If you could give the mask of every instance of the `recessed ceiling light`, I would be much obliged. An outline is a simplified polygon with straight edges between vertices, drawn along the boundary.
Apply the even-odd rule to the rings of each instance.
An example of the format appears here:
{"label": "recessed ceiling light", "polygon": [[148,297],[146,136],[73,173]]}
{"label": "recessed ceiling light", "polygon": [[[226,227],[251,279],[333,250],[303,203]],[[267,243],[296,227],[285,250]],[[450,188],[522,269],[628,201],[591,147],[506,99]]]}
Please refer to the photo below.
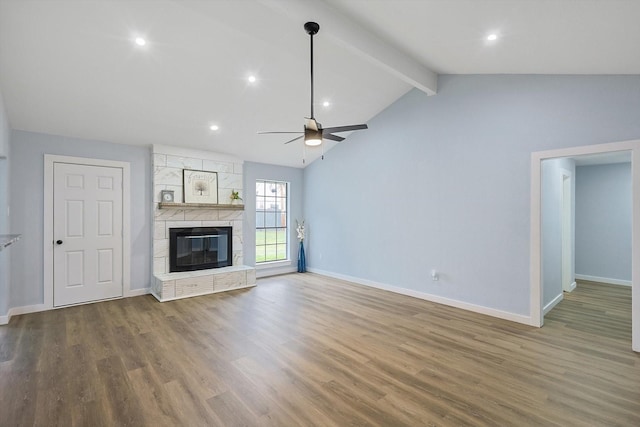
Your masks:
{"label": "recessed ceiling light", "polygon": [[487,35],[487,40],[489,41],[493,41],[497,40],[498,36],[498,35],[494,33]]}
{"label": "recessed ceiling light", "polygon": [[214,124],[210,126],[210,130],[215,131],[219,130],[219,126]]}
{"label": "recessed ceiling light", "polygon": [[250,75],[248,78],[248,81],[251,83],[255,83],[257,79],[256,78],[254,75]]}
{"label": "recessed ceiling light", "polygon": [[141,46],[145,46],[146,44],[146,40],[144,38],[140,37],[136,37],[135,40],[134,39],[136,45]]}
{"label": "recessed ceiling light", "polygon": [[322,105],[324,106],[322,107],[326,107],[325,108],[330,106],[332,104],[328,101],[324,101]]}

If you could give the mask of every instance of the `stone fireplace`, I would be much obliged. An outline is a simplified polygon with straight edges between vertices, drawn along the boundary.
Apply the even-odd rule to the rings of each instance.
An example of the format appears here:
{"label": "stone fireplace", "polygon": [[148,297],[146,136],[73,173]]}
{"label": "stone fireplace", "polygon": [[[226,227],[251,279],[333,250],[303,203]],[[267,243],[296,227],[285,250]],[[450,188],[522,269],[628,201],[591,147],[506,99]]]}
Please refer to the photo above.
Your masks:
{"label": "stone fireplace", "polygon": [[[155,278],[153,289],[154,296],[161,301],[199,295],[233,289],[255,286],[255,268],[243,265],[243,240],[242,236],[244,215],[243,207],[231,206],[231,191],[238,191],[242,198],[243,180],[243,162],[238,159],[218,153],[167,146],[153,145],[154,228],[153,251],[154,255],[153,270]],[[192,271],[172,271],[170,249],[171,229],[224,229],[229,230],[225,256],[228,260],[225,266]],[[204,206],[183,203],[183,173],[184,169],[212,172],[217,172],[218,206]],[[164,189],[174,191],[174,204],[161,204],[161,193]],[[202,255],[213,256],[213,249],[206,252],[195,247],[196,257]],[[216,260],[225,250],[215,251]],[[214,243],[210,240],[199,243],[208,245]],[[185,239],[182,250],[186,250],[187,244]]]}

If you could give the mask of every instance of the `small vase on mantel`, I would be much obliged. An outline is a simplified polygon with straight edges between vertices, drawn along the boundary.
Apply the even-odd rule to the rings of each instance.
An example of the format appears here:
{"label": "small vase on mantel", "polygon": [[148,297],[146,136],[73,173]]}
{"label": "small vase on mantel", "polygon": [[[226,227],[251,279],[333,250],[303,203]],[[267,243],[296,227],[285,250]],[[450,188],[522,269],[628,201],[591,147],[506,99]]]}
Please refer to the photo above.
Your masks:
{"label": "small vase on mantel", "polygon": [[230,204],[233,205],[241,204],[242,200],[242,199],[239,195],[239,191],[233,190],[230,196]]}
{"label": "small vase on mantel", "polygon": [[300,224],[296,219],[296,228],[297,236],[300,241],[299,245],[298,260],[298,266],[297,270],[300,274],[306,272],[306,261],[304,249],[304,245],[305,229],[304,220]]}

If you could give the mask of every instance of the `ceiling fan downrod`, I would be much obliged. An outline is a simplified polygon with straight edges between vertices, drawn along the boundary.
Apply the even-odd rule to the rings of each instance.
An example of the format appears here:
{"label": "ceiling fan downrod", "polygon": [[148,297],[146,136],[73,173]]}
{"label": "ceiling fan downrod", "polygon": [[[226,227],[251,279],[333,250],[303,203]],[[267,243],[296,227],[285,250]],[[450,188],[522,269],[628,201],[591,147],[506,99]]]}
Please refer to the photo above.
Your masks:
{"label": "ceiling fan downrod", "polygon": [[305,162],[306,146],[314,147],[318,146],[322,146],[322,159],[324,159],[324,149],[323,140],[325,139],[337,142],[343,141],[346,138],[333,133],[349,132],[357,130],[368,129],[366,124],[339,126],[323,128],[321,124],[316,121],[314,113],[314,100],[315,96],[314,79],[314,63],[313,36],[319,32],[320,27],[318,23],[309,21],[304,24],[305,31],[310,37],[310,116],[312,117],[307,118],[302,132],[280,131],[274,131],[258,132],[258,134],[275,134],[279,133],[286,134],[303,134],[283,143],[286,144],[302,139],[304,140],[303,152],[303,165]]}
{"label": "ceiling fan downrod", "polygon": [[318,23],[314,22],[306,22],[304,25],[304,29],[310,37],[310,78],[311,84],[310,88],[311,92],[311,112],[310,118],[315,120],[314,115],[314,63],[313,40],[313,36],[318,33],[320,27]]}

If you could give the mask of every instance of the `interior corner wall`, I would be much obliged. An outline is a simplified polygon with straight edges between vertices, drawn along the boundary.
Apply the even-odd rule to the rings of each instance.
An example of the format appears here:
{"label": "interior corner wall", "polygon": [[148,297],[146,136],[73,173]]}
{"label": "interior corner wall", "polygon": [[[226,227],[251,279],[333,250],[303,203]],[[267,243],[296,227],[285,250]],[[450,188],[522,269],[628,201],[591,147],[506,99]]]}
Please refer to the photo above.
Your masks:
{"label": "interior corner wall", "polygon": [[[562,218],[563,196],[563,175],[567,172],[572,179],[571,205],[575,207],[575,160],[568,158],[560,158],[556,159],[547,159],[542,162],[541,202],[542,262],[542,280],[543,308],[558,300],[563,293],[562,278]],[[574,277],[575,257],[571,268],[570,277]],[[576,217],[572,213],[572,218]]]}
{"label": "interior corner wall", "polygon": [[152,255],[152,221],[153,198],[151,163],[151,152],[149,147],[133,146],[13,130],[11,136],[11,148],[12,164],[10,177],[11,229],[13,233],[22,234],[22,239],[11,247],[11,307],[18,307],[35,305],[44,303],[43,245],[44,241],[44,154],[50,154],[130,162],[131,167],[131,289],[140,289],[149,288],[151,283]]}
{"label": "interior corner wall", "polygon": [[255,184],[257,179],[289,182],[289,210],[288,214],[289,226],[289,259],[287,263],[265,264],[258,266],[256,272],[258,277],[295,271],[297,267],[297,247],[298,242],[295,228],[295,220],[304,220],[303,207],[303,169],[250,162],[244,162],[244,182],[243,187],[245,211],[243,232],[244,250],[244,265],[255,266],[256,255],[255,251],[256,235],[255,231],[256,223],[256,215]]}
{"label": "interior corner wall", "polygon": [[[10,154],[10,137],[11,131],[2,96],[0,93],[0,234],[12,234],[9,222],[9,194]],[[0,316],[6,316],[10,307],[10,271],[11,269],[9,248],[0,251]]]}
{"label": "interior corner wall", "polygon": [[632,267],[632,184],[630,163],[582,166],[576,167],[576,274],[589,277],[599,281],[630,282]]}
{"label": "interior corner wall", "polygon": [[[354,133],[304,170],[304,210],[311,237],[308,242],[308,266],[313,269],[387,285],[400,290],[416,292],[525,316],[530,316],[530,161],[532,152],[640,138],[640,76],[440,75],[438,95],[429,97],[417,90],[412,90],[369,122],[369,130]],[[430,269],[440,272],[440,281],[431,281]]]}

